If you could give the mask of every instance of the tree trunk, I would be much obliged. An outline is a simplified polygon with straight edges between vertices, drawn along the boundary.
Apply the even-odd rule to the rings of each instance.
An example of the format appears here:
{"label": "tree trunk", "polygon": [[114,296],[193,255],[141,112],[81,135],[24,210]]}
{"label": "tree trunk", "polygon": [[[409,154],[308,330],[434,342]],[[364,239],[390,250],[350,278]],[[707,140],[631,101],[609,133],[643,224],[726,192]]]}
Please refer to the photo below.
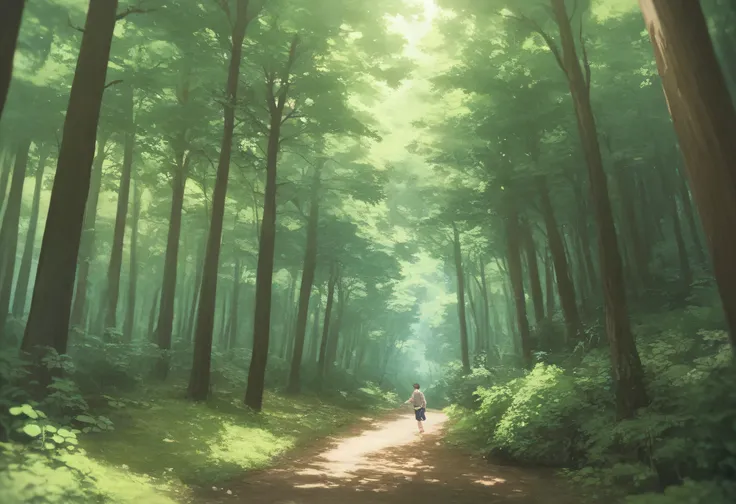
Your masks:
{"label": "tree trunk", "polygon": [[192,287],[192,295],[188,321],[186,327],[185,336],[190,343],[192,342],[195,323],[203,270],[203,261],[206,244],[206,240],[203,240],[202,246],[195,259],[195,264],[194,266],[196,271],[195,275],[194,284]]}
{"label": "tree trunk", "polygon": [[547,309],[547,314],[550,320],[551,320],[555,311],[554,285],[552,261],[550,259],[550,252],[547,250],[544,263],[545,267],[545,285]]}
{"label": "tree trunk", "polygon": [[320,175],[321,164],[316,165],[312,183],[310,208],[307,226],[306,241],[298,303],[298,309],[294,339],[294,350],[292,356],[287,391],[293,394],[299,393],[301,385],[300,378],[301,366],[307,323],[309,306],[317,262],[317,246],[319,215]]}
{"label": "tree trunk", "polygon": [[330,325],[332,308],[333,307],[335,286],[338,276],[337,265],[333,262],[328,283],[328,291],[324,314],[324,320],[322,330],[322,335],[319,349],[318,360],[317,380],[316,385],[318,390],[321,390],[324,378],[326,365],[326,356]]}
{"label": "tree trunk", "polygon": [[319,325],[321,308],[321,296],[320,296],[315,307],[313,315],[312,328],[308,354],[308,361],[312,364],[317,363],[319,343],[320,340],[319,335],[320,326]]}
{"label": "tree trunk", "polygon": [[155,374],[158,379],[165,380],[168,375],[169,367],[168,352],[171,348],[175,309],[175,304],[180,241],[182,220],[182,213],[187,177],[189,158],[184,152],[178,152],[172,180],[172,199],[169,222],[160,300],[160,307],[158,311],[158,321],[156,327],[156,339],[158,347],[162,352],[156,366]]}
{"label": "tree trunk", "polygon": [[736,218],[736,112],[712,44],[700,3],[681,0],[640,0],[640,5],[654,48],[655,55],[665,94],[683,155],[710,252],[715,276],[727,321],[732,344],[736,349],[736,269],[733,259],[736,255],[736,241],[733,237],[733,224]]}
{"label": "tree trunk", "polygon": [[338,283],[338,298],[337,315],[334,322],[331,327],[331,332],[328,341],[326,360],[327,371],[331,371],[337,360],[337,353],[344,317],[346,306],[349,300],[350,291],[346,289],[342,283]]}
{"label": "tree trunk", "polygon": [[692,206],[690,193],[687,181],[687,175],[682,173],[678,167],[678,185],[679,197],[686,220],[695,252],[697,262],[701,265],[705,265],[706,261],[705,252],[701,241],[699,228],[696,222],[695,212]]}
{"label": "tree trunk", "polygon": [[125,342],[130,343],[133,338],[133,332],[135,323],[138,265],[137,258],[138,236],[138,232],[141,202],[141,192],[136,181],[133,191],[133,207],[131,219],[131,235],[129,265],[128,299],[123,330],[123,338]]}
{"label": "tree trunk", "polygon": [[239,297],[241,280],[241,267],[240,256],[237,251],[234,263],[233,279],[233,288],[231,298],[231,303],[228,332],[228,350],[234,349],[237,340],[238,330]]}
{"label": "tree trunk", "polygon": [[71,312],[70,326],[87,327],[85,310],[87,301],[88,284],[90,267],[95,255],[95,229],[99,196],[101,189],[103,164],[106,157],[106,147],[110,136],[109,132],[101,131],[97,139],[98,150],[93,162],[90,187],[86,204],[81,241],[77,263],[78,267],[76,291]]}
{"label": "tree trunk", "polygon": [[576,342],[581,333],[580,319],[576,302],[575,290],[570,273],[564,245],[556,219],[550,198],[546,179],[543,175],[537,178],[537,185],[541,203],[549,249],[551,253],[560,301],[566,326],[566,333],[568,341]]}
{"label": "tree trunk", "polygon": [[201,402],[209,396],[210,382],[211,354],[214,324],[218,269],[224,214],[234,130],[235,111],[243,45],[246,29],[252,17],[248,10],[249,0],[238,0],[236,17],[231,36],[231,52],[226,91],[226,99],[224,107],[224,126],[216,179],[212,201],[211,221],[204,260],[193,352],[193,362],[188,389],[188,397]]}
{"label": "tree trunk", "polygon": [[13,313],[16,318],[22,318],[25,313],[27,301],[27,295],[30,277],[33,261],[33,254],[39,214],[40,198],[45,165],[48,155],[49,149],[47,144],[38,146],[39,154],[38,164],[36,169],[34,189],[31,210],[26,238],[13,300]]}
{"label": "tree trunk", "polygon": [[521,237],[525,250],[530,288],[532,296],[535,318],[535,322],[538,326],[544,319],[544,303],[537,259],[536,247],[529,223],[523,220],[520,227]]}
{"label": "tree trunk", "polygon": [[509,207],[506,222],[506,231],[508,266],[508,271],[513,293],[516,318],[519,330],[522,356],[525,366],[529,367],[532,363],[530,331],[526,311],[526,303],[523,282],[523,275],[521,259],[521,230],[516,209],[511,206]]}
{"label": "tree trunk", "polygon": [[1,117],[7,97],[12,76],[13,62],[25,4],[25,0],[12,0],[4,3],[2,10],[3,14],[0,18],[0,117]]}
{"label": "tree trunk", "polygon": [[298,40],[296,36],[292,41],[289,52],[289,58],[281,78],[277,97],[274,91],[274,75],[270,77],[268,104],[270,115],[270,123],[267,153],[266,179],[264,201],[256,276],[256,293],[253,330],[253,348],[249,370],[247,387],[245,395],[245,404],[256,411],[260,411],[262,406],[270,333],[272,282],[275,248],[277,171],[283,115],[288,93],[291,68],[295,60]]}
{"label": "tree trunk", "polygon": [[598,229],[600,263],[606,319],[606,325],[612,360],[618,416],[622,418],[632,418],[638,408],[645,406],[648,402],[642,368],[629,321],[623,272],[605,172],[603,166],[595,121],[590,101],[589,87],[590,81],[584,77],[578,57],[570,20],[564,0],[550,0],[559,30],[563,53],[562,61],[567,77],[571,96],[574,103],[580,137],[588,169],[592,203]]}
{"label": "tree trunk", "polygon": [[471,371],[471,367],[469,357],[467,326],[467,319],[465,309],[465,296],[464,275],[462,261],[462,255],[459,232],[455,223],[452,223],[453,235],[454,263],[457,282],[457,287],[456,291],[460,333],[459,333],[461,348],[461,358],[464,372],[468,375]]}
{"label": "tree trunk", "polygon": [[7,192],[10,175],[12,171],[13,160],[11,154],[6,154],[5,158],[2,163],[0,175],[0,215],[2,215],[2,209],[6,199]]}
{"label": "tree trunk", "polygon": [[117,317],[121,271],[122,267],[124,239],[129,202],[129,197],[131,180],[135,137],[133,113],[133,86],[126,86],[124,92],[128,116],[128,128],[124,136],[124,155],[118,192],[117,207],[111,253],[107,276],[107,288],[105,298],[107,302],[105,321],[105,328],[117,328]]}
{"label": "tree trunk", "polygon": [[585,267],[590,288],[591,293],[596,293],[599,285],[594,264],[591,248],[590,238],[588,226],[588,203],[584,196],[582,181],[575,179],[572,184],[576,201],[577,215],[577,229],[581,243],[585,262]]}
{"label": "tree trunk", "polygon": [[41,248],[31,306],[25,331],[22,350],[28,352],[38,347],[53,346],[60,355],[67,352],[68,331],[77,260],[81,238],[85,206],[89,191],[96,136],[112,38],[116,19],[117,0],[90,1],[76,68],[72,84],[54,181]]}
{"label": "tree trunk", "polygon": [[31,142],[27,139],[22,141],[17,145],[16,154],[9,196],[0,231],[0,332],[4,332],[6,320],[10,310],[10,301],[14,278],[17,250],[19,224],[23,190],[28,160],[28,156]]}
{"label": "tree trunk", "polygon": [[160,302],[160,293],[161,289],[160,287],[156,290],[152,299],[151,306],[149,313],[147,337],[150,341],[154,342],[156,341],[155,330],[155,325],[157,317],[157,313]]}
{"label": "tree trunk", "polygon": [[[650,250],[652,246],[647,246],[642,242],[646,239],[640,235],[640,227],[637,221],[636,212],[634,206],[636,199],[627,196],[635,193],[636,186],[630,181],[630,177],[625,172],[626,168],[622,162],[619,161],[615,163],[614,172],[615,177],[621,197],[621,202],[623,213],[623,219],[624,227],[633,250],[633,276],[632,281],[641,288],[645,288],[650,285],[648,250]],[[645,208],[650,208],[648,204]]]}

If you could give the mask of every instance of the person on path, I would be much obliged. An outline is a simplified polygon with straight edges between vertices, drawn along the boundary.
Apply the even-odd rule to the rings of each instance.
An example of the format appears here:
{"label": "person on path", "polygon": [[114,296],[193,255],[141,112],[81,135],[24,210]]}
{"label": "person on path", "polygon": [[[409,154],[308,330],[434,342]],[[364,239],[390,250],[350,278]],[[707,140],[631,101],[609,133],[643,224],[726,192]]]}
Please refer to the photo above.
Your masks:
{"label": "person on path", "polygon": [[426,400],[424,394],[420,390],[420,385],[416,383],[413,385],[414,389],[410,398],[404,403],[407,404],[411,403],[414,408],[415,415],[420,433],[424,433],[423,421],[426,421],[425,411],[426,413]]}

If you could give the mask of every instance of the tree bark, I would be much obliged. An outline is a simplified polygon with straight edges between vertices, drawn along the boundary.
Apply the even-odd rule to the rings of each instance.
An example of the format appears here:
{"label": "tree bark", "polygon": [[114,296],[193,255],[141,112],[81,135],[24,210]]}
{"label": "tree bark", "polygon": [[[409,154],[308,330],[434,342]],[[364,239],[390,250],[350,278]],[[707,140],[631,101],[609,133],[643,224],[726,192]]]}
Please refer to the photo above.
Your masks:
{"label": "tree bark", "polygon": [[326,357],[332,309],[334,300],[335,285],[339,274],[336,263],[333,262],[328,283],[328,288],[327,297],[324,314],[324,320],[322,328],[322,335],[319,349],[318,360],[317,380],[316,385],[318,390],[321,390],[324,379],[326,364]]}
{"label": "tree bark", "polygon": [[317,246],[319,214],[320,177],[321,165],[319,161],[315,167],[311,191],[310,209],[308,219],[306,241],[298,303],[299,302],[294,339],[294,350],[292,356],[287,391],[293,394],[299,393],[301,386],[300,377],[309,306],[317,262]]}
{"label": "tree bark", "polygon": [[236,250],[236,257],[234,262],[233,275],[233,288],[231,298],[231,303],[228,332],[228,350],[234,349],[237,338],[239,325],[238,322],[238,315],[240,303],[239,298],[241,279],[241,265],[240,256]]}
{"label": "tree bark", "polygon": [[[576,114],[578,128],[588,170],[592,202],[598,230],[601,276],[606,317],[606,328],[610,347],[616,393],[617,411],[619,418],[632,418],[639,408],[645,406],[648,400],[644,383],[643,371],[630,325],[622,266],[605,172],[603,167],[597,130],[590,100],[589,78],[584,77],[578,56],[569,16],[564,0],[551,0],[552,8],[559,30],[563,53],[561,63],[566,74]],[[586,70],[590,69],[586,58]]]}
{"label": "tree bark", "polygon": [[101,189],[103,164],[106,158],[106,148],[110,135],[107,131],[101,131],[97,139],[98,150],[93,162],[90,186],[84,214],[83,228],[78,259],[78,271],[76,277],[77,284],[70,319],[70,326],[87,327],[85,310],[87,302],[88,283],[90,267],[95,255],[95,229],[99,196]]}
{"label": "tree bark", "polygon": [[128,300],[126,308],[126,313],[123,330],[123,340],[128,343],[132,342],[136,315],[136,303],[138,268],[137,254],[138,240],[138,231],[140,215],[141,199],[141,191],[136,182],[133,191],[133,207],[131,219],[131,235],[129,265]]}
{"label": "tree bark", "polygon": [[520,225],[521,238],[523,242],[526,256],[529,281],[535,316],[535,322],[538,326],[545,318],[544,311],[544,303],[539,273],[537,258],[536,248],[530,226],[528,222],[524,221]]}
{"label": "tree bark", "polygon": [[692,206],[690,193],[687,180],[687,175],[682,173],[678,167],[678,185],[679,197],[686,220],[695,252],[697,262],[701,265],[706,265],[706,258],[700,236],[700,231],[695,219],[695,212]]}
{"label": "tree bark", "polygon": [[548,185],[545,177],[540,175],[537,179],[537,186],[540,197],[543,219],[544,219],[549,249],[551,253],[560,301],[566,328],[567,341],[577,341],[581,333],[581,327],[574,286],[571,277],[564,244],[558,226],[550,198]]}
{"label": "tree bark", "polygon": [[89,8],[70,94],[49,208],[42,242],[31,306],[21,350],[28,352],[39,347],[52,346],[60,354],[66,354],[71,304],[86,201],[89,193],[91,170],[95,148],[95,142],[111,45],[116,18],[117,0],[90,0]]}
{"label": "tree bark", "polygon": [[522,232],[520,228],[518,214],[515,208],[510,203],[509,206],[506,221],[506,232],[508,267],[508,271],[513,293],[516,319],[519,330],[522,356],[525,366],[529,367],[532,363],[530,330],[527,317],[525,296],[523,282],[523,275],[521,259],[521,236]]}
{"label": "tree bark", "polygon": [[22,197],[31,141],[26,139],[18,142],[9,196],[0,231],[0,332],[4,332],[5,324],[10,311],[10,301],[14,278],[17,250],[19,224],[22,201]]}
{"label": "tree bark", "polygon": [[49,148],[47,144],[38,146],[39,156],[38,164],[36,169],[34,189],[31,210],[26,238],[13,300],[13,313],[16,318],[22,318],[26,309],[28,288],[33,261],[33,256],[39,213],[40,200],[45,164],[48,157]]}
{"label": "tree bark", "polygon": [[246,29],[253,16],[248,12],[249,0],[238,0],[236,17],[231,36],[231,50],[224,109],[224,121],[222,141],[212,202],[211,221],[204,260],[193,352],[193,362],[188,389],[189,398],[200,401],[206,400],[209,394],[211,357],[215,312],[215,305],[219,259],[226,197],[234,130],[235,112],[242,54],[242,48]]}
{"label": "tree bark", "polygon": [[155,373],[157,378],[163,380],[167,378],[169,369],[168,352],[171,348],[175,309],[175,303],[182,219],[182,212],[187,178],[188,168],[190,157],[181,150],[176,156],[176,166],[172,175],[172,198],[163,273],[158,320],[156,327],[156,339],[158,347],[162,352],[156,366]]}
{"label": "tree bark", "polygon": [[456,294],[457,298],[457,306],[459,321],[461,353],[461,359],[464,373],[468,374],[471,372],[471,368],[469,356],[469,351],[467,325],[467,320],[465,306],[465,297],[464,274],[462,262],[462,254],[460,240],[460,235],[456,224],[452,222],[453,236],[454,261],[457,284]]}
{"label": "tree bark", "polygon": [[551,321],[555,309],[554,287],[555,288],[553,276],[554,275],[552,263],[550,259],[551,253],[547,250],[544,263],[545,267],[545,284],[547,311],[547,315]]}
{"label": "tree bark", "polygon": [[12,76],[13,64],[16,47],[25,5],[25,0],[11,0],[4,3],[0,20],[0,117],[2,116],[8,93]]}
{"label": "tree bark", "polygon": [[274,77],[270,76],[268,104],[270,115],[270,123],[267,153],[266,179],[264,201],[256,276],[256,293],[253,332],[253,348],[248,376],[248,381],[245,397],[245,404],[256,411],[260,411],[262,407],[270,335],[272,283],[275,247],[276,223],[276,193],[277,169],[281,138],[281,127],[283,120],[283,113],[288,93],[291,68],[295,60],[298,40],[295,36],[290,46],[288,62],[280,79],[281,84],[277,96],[274,92]]}
{"label": "tree bark", "polygon": [[123,255],[124,238],[127,218],[132,171],[135,135],[133,86],[129,85],[124,88],[124,98],[126,102],[127,124],[127,130],[124,134],[124,154],[119,185],[116,215],[111,253],[107,276],[107,288],[105,298],[107,302],[105,322],[105,329],[112,328],[117,328],[117,315]]}
{"label": "tree bark", "polygon": [[736,255],[736,240],[733,236],[733,224],[736,219],[736,113],[729,91],[714,50],[700,3],[681,0],[640,0],[640,6],[651,38],[664,91],[683,155],[710,252],[715,276],[729,329],[732,344],[736,349],[736,263],[732,260]]}

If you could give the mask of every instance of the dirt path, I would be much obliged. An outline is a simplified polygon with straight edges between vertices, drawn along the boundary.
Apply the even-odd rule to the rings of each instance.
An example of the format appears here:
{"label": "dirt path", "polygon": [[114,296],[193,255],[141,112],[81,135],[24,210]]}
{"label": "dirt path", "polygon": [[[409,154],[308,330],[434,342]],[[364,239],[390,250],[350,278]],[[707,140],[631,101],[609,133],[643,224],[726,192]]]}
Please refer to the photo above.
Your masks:
{"label": "dirt path", "polygon": [[233,493],[229,495],[222,489],[202,497],[206,503],[260,504],[405,504],[410,501],[425,504],[465,504],[515,502],[519,504],[572,504],[577,500],[564,493],[550,472],[490,465],[480,457],[475,459],[445,444],[442,440],[446,418],[440,411],[429,411],[425,435],[418,435],[411,411],[405,410],[357,428],[340,438],[330,440],[321,446],[314,446],[269,470],[251,473],[244,479],[227,487]]}

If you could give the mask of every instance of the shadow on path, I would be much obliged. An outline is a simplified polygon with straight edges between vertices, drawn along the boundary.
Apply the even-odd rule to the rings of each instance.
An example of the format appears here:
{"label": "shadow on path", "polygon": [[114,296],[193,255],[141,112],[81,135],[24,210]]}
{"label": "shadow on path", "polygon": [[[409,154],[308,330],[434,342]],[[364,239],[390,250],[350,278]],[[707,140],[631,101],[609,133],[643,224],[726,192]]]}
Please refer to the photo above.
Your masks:
{"label": "shadow on path", "polygon": [[418,435],[411,411],[407,411],[371,423],[370,428],[339,439],[328,441],[323,449],[314,448],[272,469],[247,474],[244,479],[229,485],[232,495],[214,491],[205,497],[207,503],[300,504],[388,504],[414,502],[425,504],[464,504],[514,502],[521,504],[572,504],[577,500],[566,494],[550,472],[490,465],[480,458],[472,458],[442,442],[445,415],[438,411],[429,411],[425,435]]}

